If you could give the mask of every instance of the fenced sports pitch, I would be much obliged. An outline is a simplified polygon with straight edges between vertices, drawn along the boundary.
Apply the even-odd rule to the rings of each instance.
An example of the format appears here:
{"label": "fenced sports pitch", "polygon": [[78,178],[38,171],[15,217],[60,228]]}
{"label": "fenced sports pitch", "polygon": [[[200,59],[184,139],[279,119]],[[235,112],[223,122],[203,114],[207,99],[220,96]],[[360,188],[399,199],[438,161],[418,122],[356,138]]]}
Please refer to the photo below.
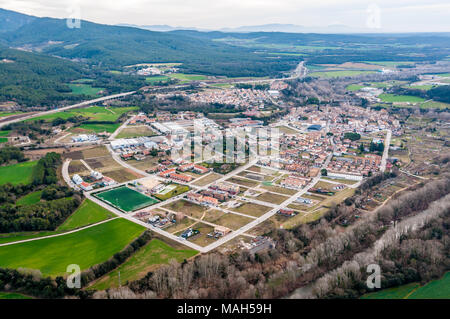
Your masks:
{"label": "fenced sports pitch", "polygon": [[158,200],[142,194],[139,192],[124,186],[117,188],[100,193],[94,195],[98,198],[117,208],[121,209],[123,211],[129,212],[145,207],[152,205],[158,202]]}

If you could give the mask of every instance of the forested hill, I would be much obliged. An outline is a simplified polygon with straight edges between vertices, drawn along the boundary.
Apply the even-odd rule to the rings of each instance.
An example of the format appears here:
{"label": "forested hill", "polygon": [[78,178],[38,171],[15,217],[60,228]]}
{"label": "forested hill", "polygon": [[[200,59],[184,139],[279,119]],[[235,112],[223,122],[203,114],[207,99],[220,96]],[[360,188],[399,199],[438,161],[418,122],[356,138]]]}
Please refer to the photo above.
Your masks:
{"label": "forested hill", "polygon": [[13,11],[5,10],[0,8],[0,32],[6,32],[13,31],[17,29],[22,26],[32,22],[32,21],[36,19],[35,17],[30,16],[19,13]]}
{"label": "forested hill", "polygon": [[[86,67],[81,64],[41,54],[27,52],[0,47],[0,102],[11,100],[18,102],[19,104],[32,106],[51,105],[59,101],[72,98],[67,93],[72,91],[65,83],[77,79],[82,78],[87,72]],[[76,96],[72,96],[75,100]]]}
{"label": "forested hill", "polygon": [[[255,53],[251,48],[238,47],[206,39],[202,39],[186,35],[155,32],[129,27],[103,25],[85,21],[81,21],[81,28],[68,28],[65,19],[42,18],[36,18],[12,31],[0,33],[0,42],[11,47],[40,50],[44,53],[84,61],[90,64],[101,65],[107,67],[117,67],[139,63],[150,62],[181,62],[185,72],[191,72],[215,75],[238,76],[258,76],[275,75],[280,72],[292,69],[299,61],[300,57],[283,57],[279,59]],[[0,19],[2,19],[2,11],[0,11]]]}

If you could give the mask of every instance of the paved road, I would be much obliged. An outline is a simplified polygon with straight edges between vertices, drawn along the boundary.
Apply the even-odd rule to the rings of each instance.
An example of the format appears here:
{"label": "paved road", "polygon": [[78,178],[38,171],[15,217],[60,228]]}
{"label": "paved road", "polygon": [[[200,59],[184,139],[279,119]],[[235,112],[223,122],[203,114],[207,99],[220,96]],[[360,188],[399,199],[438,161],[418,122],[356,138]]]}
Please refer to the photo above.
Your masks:
{"label": "paved road", "polygon": [[118,98],[134,94],[137,91],[128,92],[119,94],[111,95],[91,100],[76,104],[68,106],[47,111],[40,112],[30,115],[14,119],[0,123],[0,127],[30,119],[59,112],[68,110],[70,109],[82,107],[104,101]]}
{"label": "paved road", "polygon": [[[321,176],[319,173],[307,186],[288,199],[288,200],[277,206],[268,212],[242,227],[238,230],[232,232],[226,236],[221,238],[215,242],[205,247],[209,251],[215,249],[229,241],[245,233],[254,227],[268,219],[277,213],[281,209],[286,207],[291,204],[299,197],[305,194],[311,188],[320,180]],[[331,160],[332,156],[332,152],[323,165],[322,168],[326,168]]]}
{"label": "paved road", "polygon": [[110,136],[108,139],[110,140],[114,140],[119,133],[126,127],[127,127],[127,126],[132,119],[133,118],[129,118],[112,134]]}

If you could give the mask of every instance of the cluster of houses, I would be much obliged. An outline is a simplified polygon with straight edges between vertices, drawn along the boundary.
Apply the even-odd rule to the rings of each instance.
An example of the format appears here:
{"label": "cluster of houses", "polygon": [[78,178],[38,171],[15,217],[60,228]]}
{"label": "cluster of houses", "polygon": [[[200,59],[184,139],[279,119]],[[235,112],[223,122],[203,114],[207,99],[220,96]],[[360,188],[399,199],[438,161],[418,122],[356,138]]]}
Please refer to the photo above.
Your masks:
{"label": "cluster of houses", "polygon": [[90,183],[89,183],[83,180],[83,178],[77,174],[76,174],[72,177],[72,181],[81,189],[84,191],[90,191],[94,189],[94,187],[102,187],[111,186],[116,184],[116,181],[108,177],[103,175],[102,173],[95,171],[91,171],[90,178],[94,181]]}
{"label": "cluster of houses", "polygon": [[318,108],[315,106],[308,106],[300,108],[292,108],[290,114],[285,117],[290,121],[292,126],[301,127],[317,124],[323,126],[328,125],[330,132],[337,135],[341,132],[353,132],[360,133],[382,131],[388,129],[395,131],[401,129],[400,122],[391,115],[385,110],[376,111],[369,108],[363,108],[346,104],[344,104],[339,107],[325,106]]}
{"label": "cluster of houses", "polygon": [[214,207],[219,205],[219,200],[215,198],[210,196],[206,196],[199,193],[195,193],[191,192],[192,193],[188,193],[186,197],[188,200],[192,202],[203,206]]}
{"label": "cluster of houses", "polygon": [[204,103],[211,104],[218,103],[222,104],[233,105],[240,108],[245,108],[255,107],[264,108],[266,102],[270,100],[270,96],[269,92],[261,90],[245,89],[238,89],[216,90],[206,90],[199,92],[191,94],[183,94],[186,96],[193,102],[198,103]]}
{"label": "cluster of houses", "polygon": [[311,180],[311,178],[307,178],[296,175],[290,175],[290,176],[280,181],[280,186],[284,187],[289,189],[298,190],[306,186]]}
{"label": "cluster of houses", "polygon": [[171,168],[160,172],[158,175],[161,177],[163,177],[177,182],[188,183],[192,181],[193,179],[193,177],[189,175],[177,173],[177,168]]}
{"label": "cluster of houses", "polygon": [[363,157],[356,156],[334,157],[330,162],[327,168],[328,173],[332,173],[364,176],[368,176],[370,172],[372,173],[379,172],[382,159],[381,156],[374,154],[367,154]]}
{"label": "cluster of houses", "polygon": [[211,170],[201,165],[200,165],[192,163],[186,163],[188,164],[183,164],[178,167],[177,169],[181,172],[191,171],[198,174],[204,174],[209,172]]}
{"label": "cluster of houses", "polygon": [[240,189],[238,185],[222,182],[224,183],[219,183],[209,186],[208,190],[203,190],[198,193],[191,193],[186,196],[191,201],[204,206],[218,206],[221,202],[225,202],[234,197],[239,193]]}

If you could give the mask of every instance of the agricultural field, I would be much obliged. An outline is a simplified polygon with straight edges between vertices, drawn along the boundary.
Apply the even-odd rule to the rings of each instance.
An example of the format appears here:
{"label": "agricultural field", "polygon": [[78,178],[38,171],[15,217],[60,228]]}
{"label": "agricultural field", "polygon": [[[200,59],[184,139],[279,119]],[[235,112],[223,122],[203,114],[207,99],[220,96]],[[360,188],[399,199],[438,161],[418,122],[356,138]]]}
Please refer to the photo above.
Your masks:
{"label": "agricultural field", "polygon": [[109,133],[113,133],[119,128],[120,124],[121,123],[85,123],[76,127],[77,129],[81,129],[87,132],[86,133],[91,132],[98,133],[105,132]]}
{"label": "agricultural field", "polygon": [[440,109],[442,110],[446,109],[450,109],[450,104],[441,102],[433,101],[428,101],[426,102],[421,104],[420,107],[424,109],[432,109],[430,108],[436,109]]}
{"label": "agricultural field", "polygon": [[197,255],[197,251],[181,247],[173,247],[158,239],[152,239],[147,245],[142,248],[116,269],[94,282],[95,283],[87,288],[90,289],[103,290],[118,287],[119,278],[118,277],[118,273],[120,272],[121,283],[124,284],[128,281],[137,280],[144,277],[148,272],[154,270],[160,265],[169,263],[173,259],[179,262]]}
{"label": "agricultural field", "polygon": [[363,71],[351,70],[348,70],[344,71],[331,71],[313,72],[308,74],[308,76],[315,77],[329,78],[344,77],[350,77],[359,75],[375,73],[375,71]]}
{"label": "agricultural field", "polygon": [[397,287],[385,289],[377,292],[367,294],[360,297],[363,299],[450,299],[450,272],[447,272],[442,279],[435,280],[430,282],[423,286],[418,283],[412,283],[405,285]]}
{"label": "agricultural field", "polygon": [[389,103],[418,103],[425,102],[425,99],[418,97],[414,96],[402,95],[397,95],[385,93],[378,96],[383,101]]}
{"label": "agricultural field", "polygon": [[68,85],[72,91],[71,93],[74,95],[80,95],[95,96],[97,95],[105,89],[103,88],[95,88],[88,84],[74,83],[70,83],[72,84],[68,84]]}
{"label": "agricultural field", "polygon": [[26,162],[5,166],[0,167],[0,185],[10,183],[14,185],[23,184],[27,184],[31,183],[33,169],[37,162],[33,161],[34,162]]}
{"label": "agricultural field", "polygon": [[24,112],[6,112],[0,111],[0,118],[11,116],[21,114]]}
{"label": "agricultural field", "polygon": [[42,191],[37,191],[28,194],[18,199],[16,202],[17,205],[25,205],[23,206],[35,204],[39,202],[40,202],[42,193]]}
{"label": "agricultural field", "polygon": [[144,231],[144,227],[138,225],[123,219],[115,219],[103,224],[73,233],[57,237],[49,238],[7,246],[0,248],[0,267],[11,268],[15,269],[20,268],[38,269],[42,272],[43,276],[56,276],[66,274],[66,269],[69,264],[77,264],[84,270],[92,266],[105,261],[118,252],[140,235]]}
{"label": "agricultural field", "polygon": [[167,76],[163,76],[157,75],[159,76],[154,76],[146,77],[146,82],[152,85],[159,82],[168,82],[171,78]]}
{"label": "agricultural field", "polygon": [[106,220],[115,216],[115,215],[104,208],[100,206],[89,200],[85,200],[75,212],[70,216],[67,219],[62,225],[58,227],[58,231],[66,231],[71,230],[100,222]]}
{"label": "agricultural field", "polygon": [[3,299],[32,299],[32,297],[26,296],[22,294],[16,293],[0,292],[0,300]]}
{"label": "agricultural field", "polygon": [[28,232],[8,233],[4,233],[0,234],[0,244],[2,244],[20,241],[24,240],[37,238],[62,233],[58,231],[43,231],[41,232],[37,231],[35,232]]}
{"label": "agricultural field", "polygon": [[352,84],[350,86],[349,84],[346,88],[346,90],[351,91],[357,91],[365,87],[364,85]]}
{"label": "agricultural field", "polygon": [[112,206],[126,212],[130,212],[135,210],[149,206],[158,202],[156,199],[146,196],[139,192],[124,186],[113,189],[99,193],[94,196],[106,202]]}
{"label": "agricultural field", "polygon": [[146,136],[153,136],[157,134],[147,126],[128,126],[130,127],[126,127],[120,131],[120,132],[116,137],[117,139],[126,138],[132,138]]}
{"label": "agricultural field", "polygon": [[26,120],[26,122],[31,121],[43,120],[49,122],[57,118],[67,119],[71,117],[78,116],[82,116],[87,118],[91,121],[97,121],[114,122],[119,119],[119,117],[128,112],[133,111],[138,109],[135,107],[113,107],[109,108],[98,106],[92,106],[87,108],[74,109],[40,116],[32,119]]}
{"label": "agricultural field", "polygon": [[188,74],[180,73],[175,73],[170,75],[170,78],[176,79],[181,81],[181,84],[187,83],[193,81],[202,81],[207,79],[207,77],[203,75]]}

